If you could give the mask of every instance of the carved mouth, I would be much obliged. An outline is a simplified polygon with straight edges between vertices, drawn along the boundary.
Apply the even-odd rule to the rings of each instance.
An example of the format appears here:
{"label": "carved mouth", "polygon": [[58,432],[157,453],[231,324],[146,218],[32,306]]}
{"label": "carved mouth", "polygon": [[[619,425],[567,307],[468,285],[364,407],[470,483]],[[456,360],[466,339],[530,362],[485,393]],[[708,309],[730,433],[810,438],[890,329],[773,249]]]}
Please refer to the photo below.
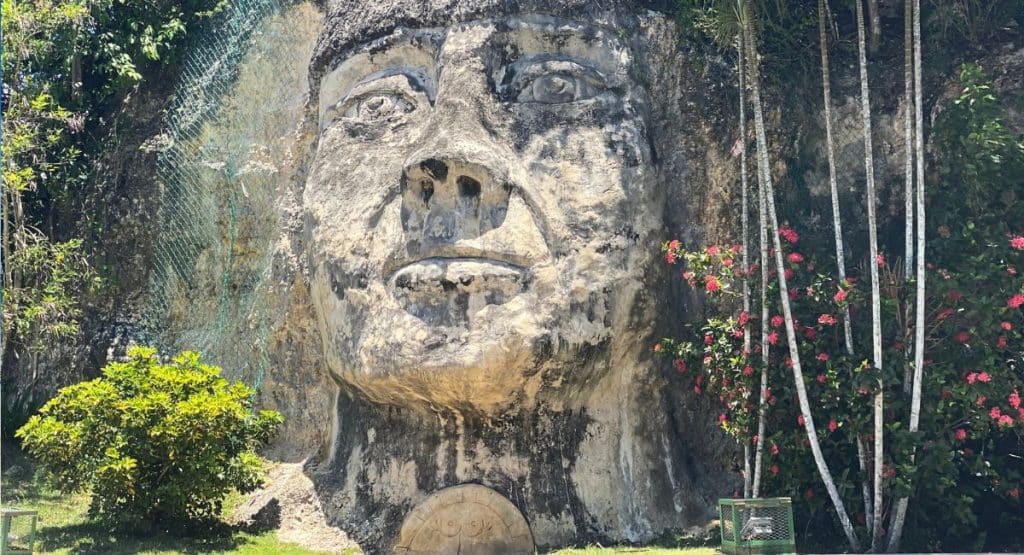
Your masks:
{"label": "carved mouth", "polygon": [[528,287],[528,273],[525,268],[502,261],[486,258],[438,258],[422,259],[402,267],[394,273],[389,281],[396,298],[406,311],[432,325],[465,326],[473,314],[488,305],[501,305]]}

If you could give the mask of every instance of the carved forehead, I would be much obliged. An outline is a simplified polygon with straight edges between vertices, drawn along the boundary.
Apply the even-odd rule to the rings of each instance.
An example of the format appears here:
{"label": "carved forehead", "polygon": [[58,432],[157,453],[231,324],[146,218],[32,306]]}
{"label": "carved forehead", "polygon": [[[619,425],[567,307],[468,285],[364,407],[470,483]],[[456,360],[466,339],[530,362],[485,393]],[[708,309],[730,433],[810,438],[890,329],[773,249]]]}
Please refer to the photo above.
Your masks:
{"label": "carved forehead", "polygon": [[310,81],[314,91],[318,89],[321,77],[360,46],[390,34],[399,28],[441,28],[479,19],[526,14],[544,15],[582,21],[602,23],[611,28],[621,29],[629,27],[626,23],[634,13],[647,9],[668,11],[669,2],[665,0],[395,0],[384,2],[373,0],[333,0],[328,3],[325,24],[318,41],[310,67]]}

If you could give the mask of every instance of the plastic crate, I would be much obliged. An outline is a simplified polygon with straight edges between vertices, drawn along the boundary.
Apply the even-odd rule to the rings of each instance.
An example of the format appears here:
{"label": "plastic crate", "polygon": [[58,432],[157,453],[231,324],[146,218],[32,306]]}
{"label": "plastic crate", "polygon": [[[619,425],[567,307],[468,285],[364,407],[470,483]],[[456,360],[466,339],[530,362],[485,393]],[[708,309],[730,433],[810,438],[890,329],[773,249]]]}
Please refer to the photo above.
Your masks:
{"label": "plastic crate", "polygon": [[795,535],[791,499],[785,498],[735,499],[719,499],[722,544],[721,551],[729,555],[741,555],[795,553]]}

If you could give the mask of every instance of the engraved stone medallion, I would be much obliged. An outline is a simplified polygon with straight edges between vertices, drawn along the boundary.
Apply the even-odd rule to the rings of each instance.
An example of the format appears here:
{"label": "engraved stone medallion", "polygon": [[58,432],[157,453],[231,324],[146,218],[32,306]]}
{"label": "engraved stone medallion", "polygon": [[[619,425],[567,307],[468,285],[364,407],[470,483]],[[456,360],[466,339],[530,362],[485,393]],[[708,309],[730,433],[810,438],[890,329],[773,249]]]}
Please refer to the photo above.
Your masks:
{"label": "engraved stone medallion", "polygon": [[505,555],[534,553],[534,544],[530,530],[521,512],[507,499],[492,489],[474,484],[464,484],[437,491],[413,509],[404,519],[394,553],[403,554],[498,554]]}

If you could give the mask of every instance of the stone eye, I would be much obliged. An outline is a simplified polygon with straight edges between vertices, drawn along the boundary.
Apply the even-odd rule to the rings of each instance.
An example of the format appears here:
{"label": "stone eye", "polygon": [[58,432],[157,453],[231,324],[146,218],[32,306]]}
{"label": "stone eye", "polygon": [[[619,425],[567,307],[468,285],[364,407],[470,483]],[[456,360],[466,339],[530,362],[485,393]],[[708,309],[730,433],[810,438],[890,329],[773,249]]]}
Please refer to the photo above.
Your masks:
{"label": "stone eye", "polygon": [[512,85],[513,98],[519,103],[562,104],[576,102],[592,98],[605,89],[604,81],[599,73],[583,65],[567,60],[551,60],[543,62],[534,63],[518,69]]}
{"label": "stone eye", "polygon": [[556,75],[545,75],[534,80],[532,84],[533,101],[548,103],[556,103],[571,102],[576,99],[577,86],[575,78],[568,76],[554,74]]}
{"label": "stone eye", "polygon": [[350,102],[342,114],[345,119],[369,123],[381,121],[395,121],[413,110],[416,106],[401,94],[389,92],[378,92],[363,95]]}

